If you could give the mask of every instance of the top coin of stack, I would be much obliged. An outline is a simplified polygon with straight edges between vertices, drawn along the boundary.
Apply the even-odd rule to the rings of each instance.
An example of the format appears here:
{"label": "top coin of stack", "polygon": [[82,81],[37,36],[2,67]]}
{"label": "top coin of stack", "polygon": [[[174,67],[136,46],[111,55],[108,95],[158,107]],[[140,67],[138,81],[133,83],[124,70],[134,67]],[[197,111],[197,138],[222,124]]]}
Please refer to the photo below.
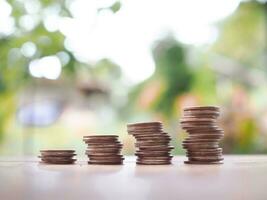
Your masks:
{"label": "top coin of stack", "polygon": [[41,156],[38,157],[41,158],[41,163],[50,164],[71,164],[75,163],[76,159],[73,159],[74,155],[75,157],[76,155],[74,150],[40,150]]}
{"label": "top coin of stack", "polygon": [[137,157],[137,164],[152,165],[171,164],[172,155],[171,157],[170,152],[170,151],[174,148],[169,145],[171,139],[169,135],[165,132],[163,131],[163,127],[161,122],[146,122],[144,123],[140,123],[128,124],[127,126],[127,130],[129,134],[134,136],[136,140],[135,146],[138,149],[135,154]]}
{"label": "top coin of stack", "polygon": [[222,148],[219,147],[219,141],[223,136],[223,130],[217,126],[216,120],[219,116],[220,112],[219,108],[214,106],[203,106],[199,107],[189,107],[184,109],[183,112],[184,115],[180,121],[180,126],[190,135],[182,142],[183,148],[187,150],[186,154],[189,160],[184,162],[187,164],[221,164],[223,159],[222,154]]}
{"label": "top coin of stack", "polygon": [[89,160],[88,164],[103,164],[107,165],[108,164],[113,165],[118,164],[122,164],[124,159],[122,154],[121,156],[121,153],[122,145],[118,140],[118,136],[116,135],[94,135],[90,136],[85,136],[84,135],[83,140],[88,146],[88,147],[86,151],[86,155],[88,156]]}

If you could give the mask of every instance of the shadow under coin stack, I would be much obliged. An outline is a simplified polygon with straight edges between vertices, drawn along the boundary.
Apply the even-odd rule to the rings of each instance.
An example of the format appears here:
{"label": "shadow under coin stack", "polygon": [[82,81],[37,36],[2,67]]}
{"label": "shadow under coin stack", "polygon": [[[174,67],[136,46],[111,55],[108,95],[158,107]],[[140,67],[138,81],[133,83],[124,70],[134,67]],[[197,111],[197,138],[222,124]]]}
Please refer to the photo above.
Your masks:
{"label": "shadow under coin stack", "polygon": [[121,155],[121,150],[123,145],[118,141],[118,136],[116,135],[96,135],[94,136],[85,136],[84,135],[83,140],[88,146],[86,151],[86,155],[87,155],[89,159],[88,164],[93,164],[112,165],[116,165],[123,164],[123,159],[124,161],[123,155]]}
{"label": "shadow under coin stack", "polygon": [[219,117],[220,111],[218,107],[212,106],[203,106],[201,107],[189,107],[184,109],[184,113],[183,117],[180,121],[181,127],[190,135],[182,143],[184,149],[186,149],[186,156],[188,157],[188,161],[185,161],[186,164],[222,164],[223,157],[222,156],[222,148],[219,147],[219,140],[223,138],[224,133],[222,129],[217,126],[217,118]]}
{"label": "shadow under coin stack", "polygon": [[41,162],[39,163],[50,164],[74,164],[76,160],[76,159],[73,158],[75,155],[76,157],[75,150],[40,150],[41,156],[38,157],[41,158]]}
{"label": "shadow under coin stack", "polygon": [[171,139],[169,135],[165,132],[163,131],[163,127],[161,122],[144,122],[146,123],[142,123],[128,124],[127,127],[128,134],[132,135],[135,137],[136,141],[135,146],[137,150],[135,154],[137,157],[137,164],[150,165],[162,165],[171,164],[172,157],[170,153],[173,148],[173,147],[169,145]]}

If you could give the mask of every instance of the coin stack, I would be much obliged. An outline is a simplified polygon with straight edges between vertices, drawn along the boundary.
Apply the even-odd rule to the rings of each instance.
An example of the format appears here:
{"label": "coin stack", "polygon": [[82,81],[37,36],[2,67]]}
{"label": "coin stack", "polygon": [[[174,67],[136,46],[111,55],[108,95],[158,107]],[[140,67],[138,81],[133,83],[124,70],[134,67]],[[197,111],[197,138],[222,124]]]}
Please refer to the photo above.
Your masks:
{"label": "coin stack", "polygon": [[189,135],[182,143],[183,148],[186,149],[186,156],[188,157],[188,161],[185,161],[186,164],[222,164],[223,157],[222,156],[222,148],[219,147],[219,142],[222,138],[224,134],[223,129],[219,128],[216,121],[219,116],[220,112],[219,108],[214,106],[200,106],[196,107],[190,107],[184,108],[183,113],[184,114],[180,122],[181,127],[186,131]]}
{"label": "coin stack", "polygon": [[41,156],[38,157],[41,158],[41,163],[50,164],[74,164],[76,160],[76,159],[73,158],[75,155],[76,157],[75,150],[40,150]]}
{"label": "coin stack", "polygon": [[167,133],[163,131],[163,126],[161,122],[143,122],[145,123],[140,123],[128,124],[127,127],[128,134],[133,135],[136,140],[135,146],[137,150],[135,154],[137,157],[137,164],[150,165],[160,165],[171,164],[172,157],[169,152],[174,148],[169,144],[171,139]]}
{"label": "coin stack", "polygon": [[123,164],[124,157],[121,154],[121,150],[123,145],[118,141],[118,136],[116,135],[92,135],[90,136],[85,136],[84,135],[83,140],[88,146],[85,154],[87,155],[89,159],[88,164],[97,164],[110,165],[114,165]]}

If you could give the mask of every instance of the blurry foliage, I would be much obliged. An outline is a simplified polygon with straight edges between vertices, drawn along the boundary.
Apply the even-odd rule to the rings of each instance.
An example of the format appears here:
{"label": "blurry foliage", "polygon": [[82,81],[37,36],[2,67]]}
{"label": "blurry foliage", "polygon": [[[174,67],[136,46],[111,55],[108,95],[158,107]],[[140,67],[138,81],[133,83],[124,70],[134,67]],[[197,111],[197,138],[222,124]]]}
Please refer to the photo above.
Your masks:
{"label": "blurry foliage", "polygon": [[119,79],[120,79],[121,75],[122,75],[121,68],[117,65],[111,61],[107,59],[103,59],[99,61],[93,66],[92,65],[91,75],[102,79],[102,80],[109,81],[113,81]]}
{"label": "blurry foliage", "polygon": [[[48,56],[55,55],[58,53],[64,53],[69,57],[69,61],[65,65],[63,69],[63,75],[75,76],[77,67],[81,66],[81,64],[75,57],[73,53],[64,46],[65,37],[61,32],[57,31],[51,32],[46,29],[44,25],[44,19],[43,11],[49,9],[59,9],[58,16],[61,17],[72,17],[70,12],[67,6],[69,1],[63,0],[56,1],[48,0],[37,1],[40,6],[40,12],[35,14],[27,13],[26,4],[31,2],[26,1],[10,0],[6,0],[12,7],[12,11],[11,15],[15,22],[15,31],[9,35],[0,35],[0,100],[1,104],[0,113],[0,136],[3,134],[5,125],[12,115],[16,104],[15,99],[16,92],[18,92],[28,82],[33,80],[30,76],[28,69],[28,65],[32,60]],[[24,56],[21,51],[21,47],[27,42],[32,42],[36,47],[36,51],[33,56],[28,57]],[[32,28],[26,29],[21,24],[21,18],[27,15],[29,16],[36,22]],[[115,13],[119,10],[121,6],[120,2],[116,2],[109,7],[104,9],[108,9]]]}
{"label": "blurry foliage", "polygon": [[121,2],[117,1],[116,2],[111,5],[111,6],[104,8],[102,8],[98,9],[98,12],[101,12],[103,10],[110,10],[114,13],[118,12],[120,10],[121,6]]}
{"label": "blurry foliage", "polygon": [[176,97],[186,92],[190,89],[192,82],[193,75],[190,68],[186,62],[185,53],[186,51],[183,46],[173,39],[167,38],[168,39],[158,42],[153,50],[153,56],[155,61],[156,69],[155,73],[151,79],[161,80],[164,87],[161,92],[158,98],[154,104],[154,108],[156,111],[164,113],[167,116],[172,116],[174,109]]}
{"label": "blurry foliage", "polygon": [[217,78],[215,73],[210,67],[208,63],[200,63],[198,67],[194,70],[194,77],[192,85],[192,93],[198,97],[200,102],[202,102],[206,104],[214,104],[214,102],[217,102],[216,95],[216,78]]}
{"label": "blurry foliage", "polygon": [[[70,59],[63,69],[63,75],[74,77],[81,68],[86,68],[85,72],[91,75],[92,79],[100,80],[104,80],[108,87],[117,93],[126,93],[120,82],[122,75],[120,67],[111,61],[106,59],[101,60],[94,64],[80,63],[76,58],[73,53],[64,47],[65,36],[59,31],[50,32],[45,28],[42,14],[42,10],[56,7],[59,8],[59,17],[72,17],[70,12],[67,6],[70,1],[62,0],[55,1],[49,0],[38,1],[41,7],[39,13],[31,17],[37,17],[37,22],[32,29],[27,30],[21,26],[20,21],[22,17],[28,14],[25,8],[25,1],[9,0],[8,1],[12,7],[12,16],[15,21],[15,32],[9,35],[0,35],[0,137],[3,136],[4,130],[8,124],[10,119],[15,114],[17,94],[26,83],[33,80],[30,76],[28,70],[28,66],[31,61],[46,56],[54,55],[60,52],[66,53]],[[156,68],[155,72],[150,78],[134,87],[130,94],[129,99],[130,103],[124,108],[124,112],[137,108],[138,112],[148,109],[153,112],[162,114],[165,118],[170,119],[176,114],[177,98],[180,98],[183,94],[190,93],[200,98],[200,103],[212,103],[216,101],[216,79],[218,75],[210,68],[208,60],[205,55],[200,55],[200,60],[205,62],[199,62],[193,67],[186,62],[187,53],[188,49],[171,37],[167,37],[155,43],[152,52]],[[219,37],[212,49],[212,51],[230,58],[248,67],[262,67],[267,72],[266,66],[262,66],[264,58],[266,59],[266,54],[267,46],[266,35],[267,3],[261,3],[257,1],[246,1],[241,3],[235,13],[219,24]],[[233,116],[226,116],[228,121],[225,124],[230,127],[229,134],[225,139],[225,145],[227,152],[247,153],[255,150],[255,142],[258,133],[257,124],[253,115],[244,119],[241,111]],[[31,42],[36,45],[36,52],[30,57],[25,57],[21,51],[21,47],[27,42]],[[98,9],[99,14],[102,10],[109,10],[114,13],[118,12],[121,7],[121,3],[116,0],[113,4],[107,7]],[[119,98],[113,100],[113,107],[121,108],[123,100]],[[133,107],[134,104],[138,106]]]}
{"label": "blurry foliage", "polygon": [[[158,113],[162,113],[166,118],[171,118],[175,112],[175,102],[177,97],[184,93],[189,91],[192,84],[193,74],[190,68],[186,62],[185,48],[183,46],[170,36],[167,37],[157,42],[154,46],[152,51],[156,69],[155,72],[149,79],[138,85],[135,88],[130,95],[130,99],[141,102],[140,98],[143,98],[146,102],[145,98],[154,98],[150,100],[148,100],[151,107],[151,109]],[[142,95],[142,93],[146,93],[149,95]]]}
{"label": "blurry foliage", "polygon": [[[230,59],[246,68],[245,70],[249,72],[254,68],[261,69],[263,73],[267,74],[266,52],[267,54],[267,2],[262,2],[253,0],[249,1],[241,2],[236,11],[230,16],[219,24],[220,31],[219,36],[212,49],[216,53]],[[259,129],[258,113],[256,113],[255,108],[251,108],[252,102],[251,103],[249,97],[254,90],[250,90],[249,86],[243,83],[242,85],[245,96],[241,94],[237,95],[239,98],[238,104],[233,107],[229,106],[235,101],[233,95],[224,103],[228,105],[227,109],[230,114],[223,116],[224,120],[225,120],[224,127],[226,133],[225,138],[224,145],[226,153],[235,153],[266,152],[267,148],[257,146],[255,141],[257,141],[263,133]],[[233,89],[233,93],[238,93],[238,89],[234,86],[239,85],[238,80],[233,79],[225,81],[225,82],[229,81],[232,85]],[[250,109],[254,109],[254,112],[250,112],[246,117],[242,111],[242,108]],[[242,73],[237,75],[242,77]],[[244,101],[245,98],[248,101]]]}
{"label": "blurry foliage", "polygon": [[[267,17],[267,3],[264,4],[257,1],[251,1],[247,2],[242,2],[239,6],[235,13],[219,24],[221,30],[220,35],[214,47],[215,52],[236,60],[245,66],[250,67],[259,67],[264,64],[266,54],[267,42],[267,25],[266,21]],[[263,70],[267,71],[266,68]]]}

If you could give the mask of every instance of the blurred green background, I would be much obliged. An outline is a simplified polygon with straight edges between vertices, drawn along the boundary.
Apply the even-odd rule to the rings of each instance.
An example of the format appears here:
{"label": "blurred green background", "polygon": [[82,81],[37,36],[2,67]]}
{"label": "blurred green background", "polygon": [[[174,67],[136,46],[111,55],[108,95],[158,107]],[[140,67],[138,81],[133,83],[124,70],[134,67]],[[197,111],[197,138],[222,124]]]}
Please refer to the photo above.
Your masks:
{"label": "blurred green background", "polygon": [[82,135],[99,134],[118,134],[125,146],[124,153],[131,155],[134,151],[134,139],[127,135],[126,124],[130,122],[157,120],[164,122],[165,128],[173,138],[172,142],[175,147],[174,154],[182,154],[181,141],[186,135],[180,128],[178,123],[183,107],[194,105],[219,105],[221,109],[220,125],[225,131],[225,137],[222,143],[225,153],[267,153],[267,1],[215,0],[148,1],[76,0],[0,0],[0,155],[36,155],[40,149],[57,148],[74,148],[82,155],[86,147],[82,141]]}

